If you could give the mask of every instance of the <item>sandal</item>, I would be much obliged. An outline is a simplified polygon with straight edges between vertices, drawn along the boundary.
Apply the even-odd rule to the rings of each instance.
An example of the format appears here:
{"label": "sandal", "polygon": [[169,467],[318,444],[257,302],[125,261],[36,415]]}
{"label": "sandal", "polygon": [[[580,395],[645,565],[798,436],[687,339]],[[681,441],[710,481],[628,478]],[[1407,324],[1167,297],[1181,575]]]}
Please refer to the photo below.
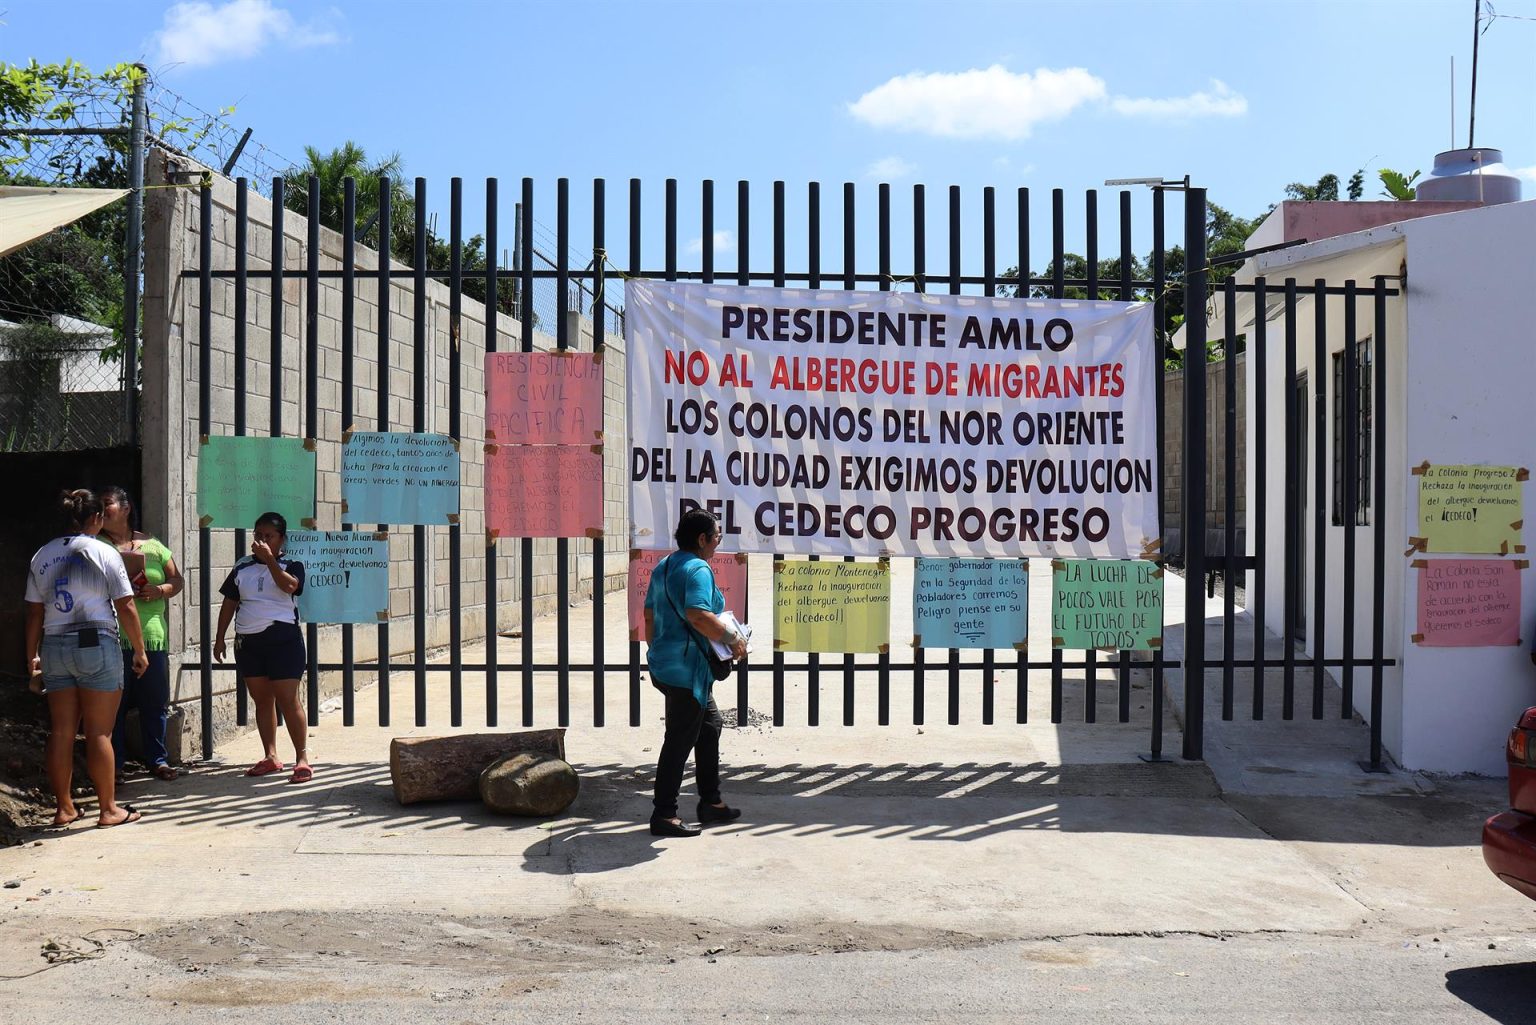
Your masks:
{"label": "sandal", "polygon": [[161,780],[169,781],[174,780],[178,777],[178,773],[176,769],[168,764],[163,762],[156,765],[152,770],[155,777]]}
{"label": "sandal", "polygon": [[246,770],[244,775],[250,777],[258,777],[281,771],[284,767],[282,763],[273,758],[267,757],[256,763]]}
{"label": "sandal", "polygon": [[311,781],[314,775],[312,767],[304,765],[295,767],[289,779],[289,783],[294,784],[306,783]]}
{"label": "sandal", "polygon": [[130,823],[139,821],[141,817],[141,813],[133,806],[129,804],[124,804],[121,806],[127,814],[124,818],[116,822],[104,822],[98,821],[97,828],[111,828]]}

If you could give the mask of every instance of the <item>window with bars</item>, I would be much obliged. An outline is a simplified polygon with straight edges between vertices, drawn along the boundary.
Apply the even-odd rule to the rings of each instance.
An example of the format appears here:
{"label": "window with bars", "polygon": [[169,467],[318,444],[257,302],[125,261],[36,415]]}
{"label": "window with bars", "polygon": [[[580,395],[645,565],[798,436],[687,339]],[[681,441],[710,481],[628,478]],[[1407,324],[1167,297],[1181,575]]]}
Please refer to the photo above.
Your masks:
{"label": "window with bars", "polygon": [[[1357,526],[1370,524],[1372,456],[1372,361],[1371,338],[1356,341],[1357,373],[1357,417],[1353,428],[1356,439],[1356,455],[1354,471],[1356,479],[1356,502],[1353,521]],[[1346,438],[1345,379],[1345,361],[1343,352],[1333,354],[1332,377],[1333,387],[1332,522],[1335,527],[1344,525]]]}

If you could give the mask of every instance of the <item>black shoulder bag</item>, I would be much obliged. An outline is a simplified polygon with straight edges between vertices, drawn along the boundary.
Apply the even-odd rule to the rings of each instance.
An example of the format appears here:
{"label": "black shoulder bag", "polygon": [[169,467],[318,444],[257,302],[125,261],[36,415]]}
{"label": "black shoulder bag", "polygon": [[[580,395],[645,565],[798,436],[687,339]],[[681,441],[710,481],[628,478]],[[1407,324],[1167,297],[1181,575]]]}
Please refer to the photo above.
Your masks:
{"label": "black shoulder bag", "polygon": [[716,682],[728,679],[733,672],[734,664],[732,660],[722,659],[716,655],[710,642],[695,630],[679,610],[670,593],[670,578],[673,570],[669,556],[666,577],[663,583],[663,591],[667,598],[669,604],[688,632],[690,644],[697,641],[707,662],[713,678]]}

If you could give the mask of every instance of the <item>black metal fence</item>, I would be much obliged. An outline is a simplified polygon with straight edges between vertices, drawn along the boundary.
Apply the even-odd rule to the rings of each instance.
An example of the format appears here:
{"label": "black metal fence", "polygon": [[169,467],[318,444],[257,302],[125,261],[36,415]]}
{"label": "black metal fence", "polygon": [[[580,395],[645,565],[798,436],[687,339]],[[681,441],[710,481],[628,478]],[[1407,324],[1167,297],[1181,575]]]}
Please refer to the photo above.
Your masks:
{"label": "black metal fence", "polygon": [[[767,678],[775,725],[785,722],[787,688],[804,682],[808,725],[821,724],[821,684],[840,681],[844,725],[852,725],[860,681],[874,679],[879,724],[890,724],[893,688],[910,686],[913,723],[928,721],[927,682],[940,673],[945,682],[944,720],[958,725],[965,697],[961,672],[980,670],[979,721],[997,722],[1000,688],[1013,684],[1013,721],[1029,722],[1029,674],[1050,673],[1049,721],[1063,721],[1068,672],[1081,675],[1083,720],[1097,720],[1101,695],[1115,694],[1113,721],[1130,722],[1133,675],[1150,676],[1150,757],[1163,755],[1165,672],[1184,670],[1184,757],[1202,757],[1206,670],[1220,668],[1223,718],[1236,716],[1238,672],[1249,675],[1254,718],[1265,715],[1265,671],[1281,671],[1285,719],[1294,716],[1298,666],[1312,666],[1310,715],[1323,718],[1329,667],[1341,670],[1343,716],[1352,715],[1356,674],[1371,670],[1371,763],[1379,766],[1383,649],[1385,516],[1372,517],[1371,653],[1355,652],[1356,526],[1345,528],[1343,572],[1326,573],[1327,445],[1315,444],[1312,637],[1320,638],[1328,587],[1343,587],[1346,624],[1341,650],[1331,655],[1316,641],[1310,660],[1298,657],[1296,616],[1306,602],[1288,572],[1282,653],[1266,655],[1264,594],[1272,530],[1284,526],[1283,551],[1299,552],[1304,462],[1294,388],[1285,388],[1287,435],[1278,443],[1287,481],[1284,524],[1269,523],[1264,471],[1278,447],[1266,434],[1266,355],[1283,345],[1288,379],[1295,381],[1298,304],[1308,296],[1316,302],[1316,366],[1327,366],[1326,305],[1338,298],[1346,304],[1347,332],[1354,339],[1356,301],[1374,302],[1373,402],[1379,410],[1386,397],[1386,299],[1396,293],[1379,277],[1370,286],[1229,281],[1209,298],[1224,305],[1226,339],[1244,337],[1256,367],[1253,523],[1247,554],[1239,552],[1235,519],[1236,446],[1228,445],[1226,538],[1222,556],[1206,557],[1206,432],[1236,433],[1235,377],[1228,377],[1225,422],[1206,423],[1206,202],[1204,189],[1156,188],[1150,194],[1152,252],[1143,266],[1133,251],[1132,194],[1120,191],[1110,216],[1113,245],[1101,247],[1101,199],[1095,190],[1083,197],[1083,276],[1068,277],[1066,196],[1054,189],[1042,214],[1026,187],[1004,197],[1018,248],[999,250],[999,191],[983,189],[979,223],[966,224],[958,186],[946,190],[948,261],[942,274],[928,267],[929,191],[911,188],[910,254],[897,256],[890,185],[877,188],[874,253],[859,251],[856,186],[841,186],[841,265],[823,267],[823,194],[818,182],[807,185],[804,262],[790,261],[786,185],[773,182],[770,198],[771,263],[753,265],[754,190],[747,181],[735,187],[735,266],[717,268],[712,244],[718,211],[715,182],[703,181],[697,194],[703,243],[695,269],[680,266],[678,182],[664,183],[662,252],[645,251],[642,182],[630,180],[623,223],[628,253],[621,265],[609,257],[609,197],[605,180],[591,183],[590,264],[573,267],[570,183],[561,178],[554,189],[554,266],[497,267],[500,182],[490,178],[484,188],[483,315],[487,352],[497,346],[498,293],[516,283],[523,351],[533,351],[535,283],[553,281],[558,296],[570,296],[574,281],[599,304],[614,277],[888,290],[905,281],[918,290],[1154,301],[1160,341],[1174,297],[1188,310],[1184,412],[1183,561],[1186,610],[1182,661],[1155,651],[1148,662],[1052,649],[1047,656],[914,649],[910,662],[871,656],[774,656],[738,667],[734,681],[737,723],[747,725],[751,697]],[[305,288],[304,423],[282,423],[283,288],[271,288],[269,417],[272,433],[317,436],[317,308],[321,279],[342,280],[341,422],[351,425],[359,396],[352,355],[364,350],[352,304],[360,277],[376,277],[380,308],[387,309],[392,279],[414,282],[411,431],[426,429],[425,283],[447,282],[455,339],[464,302],[464,192],[460,178],[449,187],[449,267],[428,267],[427,182],[415,180],[418,249],[413,268],[394,268],[386,251],[369,271],[358,271],[352,231],[346,232],[340,268],[286,265],[282,229],[283,181],[273,181],[274,220],[269,270],[247,268],[245,182],[240,183],[234,266],[212,265],[212,194],[202,190],[197,285],[201,433],[210,432],[211,294],[215,278],[234,280],[235,431],[244,432],[250,281],[300,279]],[[558,601],[555,661],[536,655],[532,539],[512,539],[521,548],[521,635],[510,652],[492,624],[485,630],[483,661],[464,661],[461,526],[439,528],[413,527],[415,608],[423,607],[427,530],[447,530],[451,635],[443,661],[428,661],[425,617],[416,616],[410,657],[391,658],[390,623],[377,625],[379,660],[362,668],[377,677],[379,723],[388,724],[395,672],[409,673],[417,725],[426,725],[429,679],[447,677],[452,726],[464,723],[463,674],[484,674],[485,725],[498,726],[501,687],[509,681],[519,689],[522,725],[535,723],[536,678],[555,677],[555,719],[569,725],[572,686],[591,686],[594,726],[605,726],[606,687],[611,677],[627,681],[629,725],[641,722],[642,654],[637,640],[615,659],[605,634],[604,542],[592,542],[591,649],[573,651],[569,603]],[[1208,651],[1204,575],[1217,568],[1230,580],[1251,571],[1256,637],[1251,652],[1236,651],[1236,599],[1228,586],[1217,651]],[[343,626],[341,661],[321,664],[311,624],[308,705],[312,723],[319,712],[319,672],[340,672],[343,722],[356,722],[354,626]],[[211,630],[210,578],[200,574],[204,750],[212,749],[212,695]],[[404,429],[389,417],[390,317],[380,316],[375,329],[377,430]],[[1183,194],[1183,274],[1169,274],[1166,200],[1170,191]],[[1360,421],[1356,345],[1344,345],[1345,423]],[[462,437],[462,358],[454,357],[447,380],[449,434]],[[535,182],[521,180],[520,252],[534,252]],[[1048,218],[1051,242],[1045,271],[1032,273],[1031,239],[1040,216]],[[1325,372],[1312,373],[1318,441],[1326,435]],[[312,179],[306,255],[319,252],[318,191]],[[1236,296],[1251,292],[1260,314],[1250,330],[1236,324]],[[502,599],[493,558],[479,596],[489,611]],[[964,267],[962,239],[980,231],[980,267]],[[389,237],[391,184],[379,181],[381,237]],[[1372,439],[1378,469],[1385,460],[1385,416],[1375,415]],[[600,353],[610,342],[607,315],[595,316],[590,343]],[[568,541],[557,541],[558,591],[568,590]],[[1345,466],[1360,466],[1359,431],[1349,430]],[[212,567],[211,530],[200,529],[199,566]],[[1357,507],[1356,475],[1345,473],[1343,508]],[[561,351],[576,344],[562,315],[554,328]],[[346,182],[345,216],[350,224],[356,208],[355,185]],[[1268,310],[1278,299],[1281,328],[1272,335]],[[1370,478],[1380,508],[1385,474]],[[1157,425],[1161,440],[1164,412],[1159,374]]]}

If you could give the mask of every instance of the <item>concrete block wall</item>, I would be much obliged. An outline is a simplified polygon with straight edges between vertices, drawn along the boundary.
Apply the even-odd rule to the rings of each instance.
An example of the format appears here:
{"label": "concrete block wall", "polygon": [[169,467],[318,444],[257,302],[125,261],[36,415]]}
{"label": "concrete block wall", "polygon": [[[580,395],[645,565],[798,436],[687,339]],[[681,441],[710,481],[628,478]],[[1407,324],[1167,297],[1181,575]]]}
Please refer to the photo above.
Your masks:
{"label": "concrete block wall", "polygon": [[[1227,487],[1235,488],[1235,518],[1238,554],[1242,554],[1246,535],[1247,396],[1244,381],[1246,353],[1233,356],[1236,381],[1236,480],[1227,481],[1225,420],[1226,386],[1225,360],[1207,364],[1206,393],[1206,515],[1208,555],[1220,553],[1224,538]],[[1182,489],[1184,482],[1184,389],[1183,370],[1175,370],[1164,374],[1163,499],[1165,534],[1164,552],[1182,557]],[[1269,438],[1269,450],[1283,459],[1282,438]]]}
{"label": "concrete block wall", "polygon": [[[195,702],[199,692],[199,589],[206,571],[215,612],[218,588],[236,557],[233,530],[214,530],[211,566],[198,566],[197,462],[201,441],[199,423],[198,188],[151,188],[145,212],[144,493],[140,499],[146,528],[169,542],[188,580],[182,599],[172,603],[173,693],[177,702]],[[321,278],[317,308],[317,528],[340,530],[342,433],[346,429],[411,431],[413,424],[414,280],[394,277],[381,304],[377,253],[357,247],[354,294],[353,423],[341,423],[342,280]],[[483,303],[464,297],[457,339],[452,332],[447,284],[429,280],[426,286],[427,432],[450,433],[448,384],[451,359],[461,360],[461,624],[466,644],[483,639],[488,623],[484,600],[487,560],[483,482],[485,320]],[[413,528],[399,525],[390,532],[390,647],[396,657],[410,653],[415,616],[426,616],[429,648],[450,641],[450,528],[427,527],[426,605],[414,609]],[[604,590],[623,589],[627,570],[623,338],[604,337],[605,513]],[[245,433],[269,435],[273,365],[271,281],[253,276],[246,287]],[[279,427],[284,437],[305,437],[306,281],[300,277],[282,281]],[[235,434],[235,281],[215,277],[209,299],[211,434]],[[593,585],[592,543],[584,538],[568,541],[570,594],[558,594],[557,541],[534,540],[531,600],[537,613],[590,597]],[[504,632],[522,622],[522,542],[503,538],[494,549],[499,594],[494,623]],[[212,264],[215,269],[234,269],[236,183],[213,175]],[[247,260],[251,272],[270,270],[272,204],[252,190],[248,193]],[[308,268],[306,219],[292,211],[284,211],[284,267]],[[186,159],[154,153],[146,176],[150,184],[167,185],[171,170],[204,170]],[[341,269],[342,237],[322,227],[317,258],[321,270]],[[573,310],[566,327],[573,349],[592,351],[592,325]],[[502,314],[497,318],[497,349],[521,349],[519,321]],[[377,630],[354,629],[355,660],[377,658]],[[320,660],[340,660],[341,627],[320,629]],[[389,393],[385,427],[380,426],[378,382],[387,374]],[[379,366],[379,324],[389,330],[385,366]],[[535,331],[535,349],[556,349],[555,337]],[[215,689],[232,691],[233,675],[220,673]]]}

